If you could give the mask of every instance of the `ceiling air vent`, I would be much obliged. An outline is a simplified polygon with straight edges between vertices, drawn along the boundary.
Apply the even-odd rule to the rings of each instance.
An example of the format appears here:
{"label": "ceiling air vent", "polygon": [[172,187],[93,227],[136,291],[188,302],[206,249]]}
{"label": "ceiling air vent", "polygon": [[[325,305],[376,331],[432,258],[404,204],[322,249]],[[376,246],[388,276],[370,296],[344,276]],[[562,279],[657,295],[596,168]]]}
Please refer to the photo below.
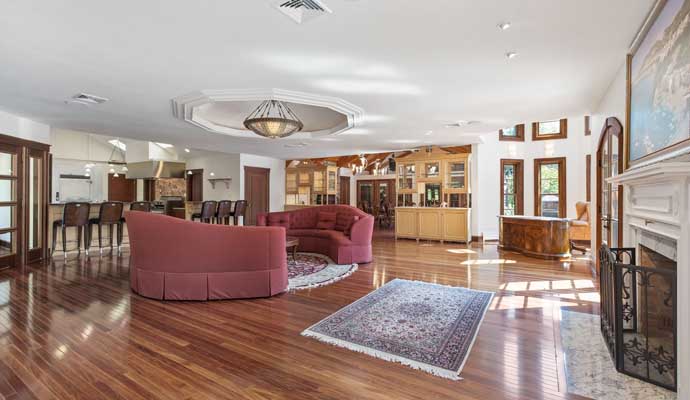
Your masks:
{"label": "ceiling air vent", "polygon": [[84,93],[80,93],[73,96],[67,103],[74,103],[86,105],[96,105],[104,103],[108,101],[109,99],[102,97],[88,94]]}
{"label": "ceiling air vent", "polygon": [[327,13],[333,13],[321,0],[280,0],[274,2],[274,6],[281,12],[289,17],[294,21],[299,24],[323,15]]}

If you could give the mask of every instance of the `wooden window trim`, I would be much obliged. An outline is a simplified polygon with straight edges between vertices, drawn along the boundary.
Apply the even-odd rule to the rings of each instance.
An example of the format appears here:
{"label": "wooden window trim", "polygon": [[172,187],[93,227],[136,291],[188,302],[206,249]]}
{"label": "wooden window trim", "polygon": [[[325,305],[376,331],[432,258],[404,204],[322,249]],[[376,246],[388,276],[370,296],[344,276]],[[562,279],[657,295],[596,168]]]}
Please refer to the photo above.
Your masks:
{"label": "wooden window trim", "polygon": [[515,165],[515,185],[516,207],[515,211],[517,215],[524,215],[524,160],[520,159],[500,159],[500,214],[504,215],[504,180],[503,182],[504,174],[504,167],[507,165]]}
{"label": "wooden window trim", "polygon": [[[565,117],[564,119],[560,119],[560,132],[556,134],[544,135],[539,135],[538,132],[539,122],[532,122],[532,141],[552,140],[561,139],[567,139],[568,121]],[[547,121],[540,121],[543,122],[549,122]]]}
{"label": "wooden window trim", "polygon": [[591,171],[592,173],[591,166],[591,154],[587,154],[586,157],[586,200],[587,202],[591,202]]}
{"label": "wooden window trim", "polygon": [[567,173],[566,166],[567,162],[565,157],[555,157],[549,158],[534,159],[534,216],[541,216],[540,178],[540,168],[542,164],[559,164],[559,218],[565,218],[567,214],[567,195],[566,191],[567,185]]}
{"label": "wooden window trim", "polygon": [[525,124],[518,124],[520,125],[515,125],[516,132],[516,136],[508,136],[504,135],[504,133],[503,129],[499,129],[499,141],[515,141],[524,142],[525,140]]}
{"label": "wooden window trim", "polygon": [[590,116],[586,116],[584,117],[585,131],[585,136],[591,136],[592,131],[591,130],[591,118]]}

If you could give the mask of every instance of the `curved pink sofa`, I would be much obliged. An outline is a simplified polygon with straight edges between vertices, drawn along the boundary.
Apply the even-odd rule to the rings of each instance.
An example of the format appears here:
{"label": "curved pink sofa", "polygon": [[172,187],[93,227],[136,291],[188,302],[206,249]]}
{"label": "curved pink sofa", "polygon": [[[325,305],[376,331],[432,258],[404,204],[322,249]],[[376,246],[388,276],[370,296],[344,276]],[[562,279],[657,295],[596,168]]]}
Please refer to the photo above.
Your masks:
{"label": "curved pink sofa", "polygon": [[[374,223],[374,217],[354,207],[346,205],[325,205],[292,211],[263,214],[257,215],[257,224],[261,226],[275,226],[284,227],[287,231],[287,235],[300,238],[298,251],[311,252],[327,255],[338,264],[367,263],[372,262],[372,239]],[[332,213],[337,214],[337,222],[334,229],[318,229],[319,212]],[[356,221],[352,221],[352,217],[356,217]]]}
{"label": "curved pink sofa", "polygon": [[287,288],[288,280],[284,227],[248,227],[204,224],[146,212],[128,211],[125,215],[129,235],[131,252],[130,271],[130,283],[133,291],[145,297],[169,300],[205,300],[268,297],[284,292]]}

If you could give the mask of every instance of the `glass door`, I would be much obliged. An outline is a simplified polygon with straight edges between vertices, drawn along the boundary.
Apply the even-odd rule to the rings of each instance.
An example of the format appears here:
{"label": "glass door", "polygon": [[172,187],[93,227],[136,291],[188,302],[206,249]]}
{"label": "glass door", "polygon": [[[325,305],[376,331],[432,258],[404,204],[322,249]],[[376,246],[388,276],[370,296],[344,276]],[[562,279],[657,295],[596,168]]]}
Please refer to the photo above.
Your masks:
{"label": "glass door", "polygon": [[622,135],[623,129],[618,119],[612,117],[607,119],[605,128],[600,141],[597,153],[597,232],[596,246],[597,251],[603,243],[612,248],[622,247],[622,187],[607,182],[608,178],[620,174],[623,170],[623,161],[622,157],[623,151]]}
{"label": "glass door", "polygon": [[373,215],[374,191],[374,183],[371,181],[358,181],[358,190],[357,203],[359,208],[365,212]]}
{"label": "glass door", "polygon": [[27,220],[28,233],[27,238],[27,258],[26,262],[30,263],[41,259],[45,245],[44,240],[44,222],[47,217],[44,200],[47,196],[47,188],[45,170],[46,161],[47,156],[45,152],[36,150],[29,150],[27,178],[28,193],[27,212],[28,213]]}
{"label": "glass door", "polygon": [[20,215],[20,205],[18,201],[18,191],[21,185],[20,175],[21,157],[21,147],[2,144],[0,144],[0,268],[13,267],[17,265],[19,261],[18,252],[18,242],[21,234],[18,224],[17,216]]}

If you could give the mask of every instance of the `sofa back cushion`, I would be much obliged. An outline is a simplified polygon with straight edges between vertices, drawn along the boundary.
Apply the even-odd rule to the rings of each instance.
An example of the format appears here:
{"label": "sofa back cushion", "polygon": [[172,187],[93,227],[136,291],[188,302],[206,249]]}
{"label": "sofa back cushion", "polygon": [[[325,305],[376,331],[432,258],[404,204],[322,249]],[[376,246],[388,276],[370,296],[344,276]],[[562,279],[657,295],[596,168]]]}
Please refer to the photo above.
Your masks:
{"label": "sofa back cushion", "polygon": [[336,227],[337,213],[333,212],[318,212],[318,218],[317,229],[328,230],[334,230]]}
{"label": "sofa back cushion", "polygon": [[353,215],[350,216],[350,221],[347,225],[344,231],[345,236],[349,236],[351,232],[351,227],[352,229],[353,224],[359,220],[359,216]]}
{"label": "sofa back cushion", "polygon": [[313,229],[316,227],[318,214],[310,209],[305,209],[292,212],[291,211],[290,229]]}
{"label": "sofa back cushion", "polygon": [[267,226],[283,226],[286,230],[290,228],[290,214],[282,212],[283,213],[272,213],[268,214],[267,219]]}

